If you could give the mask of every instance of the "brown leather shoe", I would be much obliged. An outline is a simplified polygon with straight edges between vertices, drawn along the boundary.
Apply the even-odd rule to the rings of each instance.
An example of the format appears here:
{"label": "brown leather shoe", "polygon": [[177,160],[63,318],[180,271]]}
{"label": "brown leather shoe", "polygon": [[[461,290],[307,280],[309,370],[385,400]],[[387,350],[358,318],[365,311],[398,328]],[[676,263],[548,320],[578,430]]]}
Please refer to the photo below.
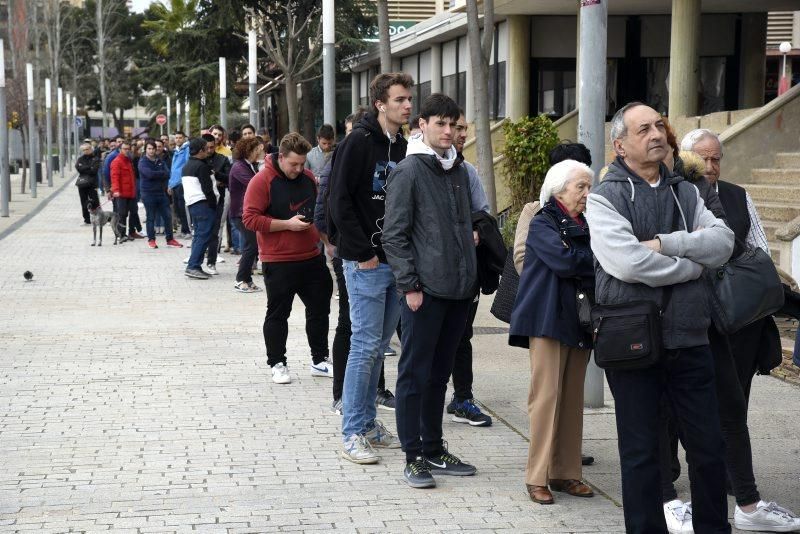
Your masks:
{"label": "brown leather shoe", "polygon": [[549,505],[554,503],[553,495],[550,491],[547,486],[543,486],[531,485],[526,484],[527,491],[532,501],[544,505]]}
{"label": "brown leather shoe", "polygon": [[579,480],[571,479],[566,480],[556,479],[551,479],[549,482],[550,488],[555,491],[567,493],[567,494],[578,497],[593,497],[594,495],[593,490],[587,485]]}

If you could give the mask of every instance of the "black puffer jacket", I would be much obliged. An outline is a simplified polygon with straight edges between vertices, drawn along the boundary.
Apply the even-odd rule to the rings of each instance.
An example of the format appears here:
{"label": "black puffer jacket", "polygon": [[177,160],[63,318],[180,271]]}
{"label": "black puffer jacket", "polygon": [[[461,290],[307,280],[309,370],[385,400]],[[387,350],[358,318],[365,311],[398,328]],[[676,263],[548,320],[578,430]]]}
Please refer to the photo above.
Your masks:
{"label": "black puffer jacket", "polygon": [[98,174],[100,166],[100,159],[93,154],[88,155],[84,154],[77,159],[75,166],[80,176],[85,177],[90,180],[93,187],[97,187]]}
{"label": "black puffer jacket", "polygon": [[463,157],[459,155],[451,169],[446,172],[435,156],[426,154],[411,154],[401,161],[388,178],[386,190],[386,207],[382,241],[385,254],[395,276],[399,290],[406,292],[419,289],[433,296],[445,299],[466,299],[475,297],[478,289],[476,252],[473,238],[468,173],[462,163]]}

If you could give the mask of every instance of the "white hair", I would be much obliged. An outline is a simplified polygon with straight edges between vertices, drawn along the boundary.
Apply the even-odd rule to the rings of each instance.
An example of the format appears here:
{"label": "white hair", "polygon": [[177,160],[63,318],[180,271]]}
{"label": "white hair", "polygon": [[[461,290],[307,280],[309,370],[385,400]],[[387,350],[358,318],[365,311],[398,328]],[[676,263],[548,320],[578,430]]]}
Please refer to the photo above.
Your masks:
{"label": "white hair", "polygon": [[575,178],[579,175],[586,175],[591,182],[594,177],[594,172],[585,164],[577,161],[568,159],[553,165],[547,173],[541,188],[540,195],[540,203],[542,206],[553,196],[563,191],[571,180]]}
{"label": "white hair", "polygon": [[721,153],[723,149],[723,143],[717,134],[709,129],[699,128],[691,131],[684,136],[681,141],[680,148],[682,150],[689,151],[693,151],[695,145],[702,140],[706,138],[714,138],[719,144]]}
{"label": "white hair", "polygon": [[91,144],[83,142],[79,147],[80,150],[84,150],[88,148],[91,149]]}

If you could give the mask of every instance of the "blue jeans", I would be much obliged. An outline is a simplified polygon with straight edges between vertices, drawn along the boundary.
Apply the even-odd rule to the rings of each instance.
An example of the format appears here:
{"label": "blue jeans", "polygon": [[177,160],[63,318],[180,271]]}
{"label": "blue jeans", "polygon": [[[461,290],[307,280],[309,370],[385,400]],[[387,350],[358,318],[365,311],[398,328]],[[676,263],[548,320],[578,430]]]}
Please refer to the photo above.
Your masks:
{"label": "blue jeans", "polygon": [[395,280],[389,265],[381,263],[376,269],[364,270],[358,268],[358,262],[345,260],[343,264],[347,290],[349,298],[352,335],[343,388],[343,412],[342,433],[344,438],[357,434],[364,434],[373,428],[376,415],[375,400],[385,352],[398,323],[400,311],[400,298],[397,293]]}
{"label": "blue jeans", "polygon": [[209,243],[213,226],[216,219],[216,211],[208,206],[207,201],[201,201],[189,206],[189,210],[194,228],[194,235],[192,242],[190,257],[188,262],[187,269],[201,269],[202,261]]}
{"label": "blue jeans", "polygon": [[146,211],[146,230],[148,240],[155,240],[155,231],[156,221],[159,221],[164,226],[165,236],[167,240],[173,239],[173,235],[172,222],[168,197],[165,193],[143,193],[142,198]]}

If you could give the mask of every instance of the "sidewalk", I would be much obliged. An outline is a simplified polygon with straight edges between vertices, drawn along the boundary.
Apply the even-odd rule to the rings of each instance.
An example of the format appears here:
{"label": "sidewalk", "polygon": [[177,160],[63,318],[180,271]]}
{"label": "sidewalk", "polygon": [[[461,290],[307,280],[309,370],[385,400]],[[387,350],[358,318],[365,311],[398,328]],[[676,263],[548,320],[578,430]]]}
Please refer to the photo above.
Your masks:
{"label": "sidewalk", "polygon": [[[74,168],[64,168],[65,173],[53,172],[53,187],[48,186],[46,167],[42,164],[42,182],[37,184],[37,198],[32,198],[30,192],[30,172],[26,178],[26,189],[24,193],[20,192],[21,184],[21,173],[10,175],[11,189],[11,200],[9,204],[9,217],[0,217],[0,240],[10,231],[24,223],[25,219],[35,215],[36,211],[49,202],[53,195],[61,191],[68,183],[73,181],[76,175]],[[80,210],[80,203],[76,191],[75,200],[75,206]],[[78,217],[75,221],[80,222],[80,211],[78,211]]]}
{"label": "sidewalk", "polygon": [[[66,187],[37,215],[0,242],[1,355],[0,366],[0,531],[227,532],[341,531],[350,532],[436,532],[469,530],[550,533],[623,531],[611,394],[606,393],[608,408],[587,411],[584,449],[598,459],[584,474],[607,497],[583,499],[559,495],[554,506],[533,505],[524,491],[524,467],[527,456],[527,353],[507,346],[503,326],[488,315],[489,299],[483,300],[475,326],[475,393],[496,418],[492,428],[474,428],[444,420],[445,435],[453,451],[479,468],[476,477],[440,478],[435,490],[412,490],[402,480],[403,455],[400,450],[386,451],[378,466],[358,466],[338,458],[340,418],[331,414],[331,380],[310,377],[302,306],[298,298],[290,321],[289,362],[293,384],[272,385],[266,365],[261,329],[266,295],[234,292],[235,256],[218,265],[220,275],[203,282],[183,277],[185,250],[162,247],[151,251],[142,240],[117,246],[90,247],[92,228],[73,223],[78,214],[77,193]],[[797,454],[799,388],[771,378],[756,378],[750,415],[757,474],[764,496],[799,510]],[[387,384],[395,383],[397,358],[386,360]],[[393,412],[379,412],[388,428],[395,428]],[[22,279],[25,269],[35,273],[32,283]],[[685,496],[688,485],[683,477],[679,490]]]}

